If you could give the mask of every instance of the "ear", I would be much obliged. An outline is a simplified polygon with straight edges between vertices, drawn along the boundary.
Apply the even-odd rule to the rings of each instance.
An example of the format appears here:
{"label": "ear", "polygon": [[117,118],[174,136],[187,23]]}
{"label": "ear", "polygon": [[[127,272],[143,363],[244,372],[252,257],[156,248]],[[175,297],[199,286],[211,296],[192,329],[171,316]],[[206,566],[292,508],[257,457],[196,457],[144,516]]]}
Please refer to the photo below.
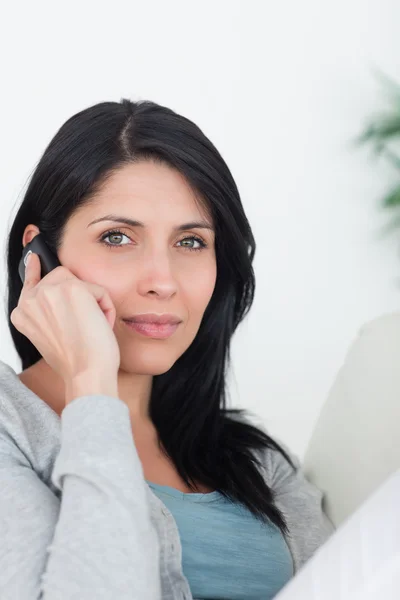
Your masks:
{"label": "ear", "polygon": [[34,224],[30,224],[25,228],[22,240],[23,247],[24,247],[33,240],[33,239],[36,235],[40,233],[40,232],[39,228],[35,225]]}

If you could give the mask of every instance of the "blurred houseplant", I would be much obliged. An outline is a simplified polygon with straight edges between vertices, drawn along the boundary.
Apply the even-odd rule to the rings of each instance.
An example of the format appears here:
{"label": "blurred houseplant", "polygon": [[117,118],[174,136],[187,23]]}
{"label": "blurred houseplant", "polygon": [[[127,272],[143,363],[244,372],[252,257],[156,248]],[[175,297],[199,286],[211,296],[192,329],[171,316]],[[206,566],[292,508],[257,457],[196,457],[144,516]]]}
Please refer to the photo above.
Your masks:
{"label": "blurred houseplant", "polygon": [[400,85],[390,79],[381,73],[378,73],[378,77],[382,82],[386,90],[390,106],[387,111],[373,118],[362,133],[358,139],[359,143],[372,145],[377,155],[381,156],[389,162],[394,167],[398,174],[398,181],[383,198],[381,202],[382,208],[391,212],[391,218],[388,227],[388,231],[400,228]]}

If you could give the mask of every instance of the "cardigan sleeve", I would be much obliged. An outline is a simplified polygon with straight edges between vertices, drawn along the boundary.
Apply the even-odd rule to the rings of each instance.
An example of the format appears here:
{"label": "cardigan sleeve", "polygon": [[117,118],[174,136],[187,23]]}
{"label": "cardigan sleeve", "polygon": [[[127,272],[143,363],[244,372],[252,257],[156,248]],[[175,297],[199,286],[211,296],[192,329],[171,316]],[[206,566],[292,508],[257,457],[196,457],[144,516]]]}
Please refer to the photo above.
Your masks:
{"label": "cardigan sleeve", "polygon": [[22,447],[29,445],[20,423],[12,410],[0,413],[0,599],[5,600],[71,600],[77,598],[84,600],[117,598],[121,600],[160,600],[159,549],[157,534],[153,528],[145,495],[145,485],[140,463],[133,440],[128,409],[120,399],[108,396],[93,395],[77,398],[63,409],[61,420],[61,447],[53,468],[51,479],[58,493],[54,493],[40,478]]}

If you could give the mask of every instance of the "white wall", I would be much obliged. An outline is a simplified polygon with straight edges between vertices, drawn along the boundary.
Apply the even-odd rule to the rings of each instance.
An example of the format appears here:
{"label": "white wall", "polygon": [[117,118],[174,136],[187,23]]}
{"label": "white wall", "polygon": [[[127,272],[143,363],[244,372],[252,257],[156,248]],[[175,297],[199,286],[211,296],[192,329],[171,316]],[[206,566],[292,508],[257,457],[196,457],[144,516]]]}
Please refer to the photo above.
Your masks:
{"label": "white wall", "polygon": [[[47,143],[66,119],[79,110],[100,101],[147,98],[166,105],[196,121],[221,151],[236,179],[258,246],[256,258],[257,293],[253,309],[233,340],[234,378],[230,380],[233,404],[248,407],[300,456],[303,452],[320,409],[348,347],[363,322],[398,307],[399,244],[392,238],[378,240],[379,227],[385,221],[375,206],[395,175],[381,164],[376,164],[367,152],[353,149],[349,144],[373,111],[382,106],[383,98],[370,70],[375,65],[400,80],[397,26],[400,21],[400,6],[397,0],[338,0],[329,3],[316,0],[269,2],[203,0],[198,4],[175,0],[167,2],[69,2],[60,10],[60,3],[44,2],[9,4],[1,16],[4,31],[0,37],[1,65],[1,205],[0,234],[3,244],[25,184]],[[1,323],[0,358],[20,369],[4,319]],[[3,258],[1,278],[4,297],[5,262]]]}

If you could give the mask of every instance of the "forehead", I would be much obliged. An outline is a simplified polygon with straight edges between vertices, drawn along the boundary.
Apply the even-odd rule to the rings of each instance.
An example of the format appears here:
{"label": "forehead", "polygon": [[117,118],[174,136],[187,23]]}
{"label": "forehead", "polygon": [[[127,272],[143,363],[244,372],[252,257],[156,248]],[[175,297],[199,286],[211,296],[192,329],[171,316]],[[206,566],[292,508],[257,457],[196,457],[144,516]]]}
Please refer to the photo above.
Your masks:
{"label": "forehead", "polygon": [[113,209],[117,208],[130,213],[134,212],[136,217],[140,216],[142,220],[149,219],[156,216],[160,218],[169,216],[175,220],[177,216],[181,218],[189,218],[201,216],[206,217],[208,212],[206,207],[181,173],[170,166],[149,161],[143,161],[126,165],[109,176],[95,195],[91,204],[91,210],[97,211],[101,208]]}

